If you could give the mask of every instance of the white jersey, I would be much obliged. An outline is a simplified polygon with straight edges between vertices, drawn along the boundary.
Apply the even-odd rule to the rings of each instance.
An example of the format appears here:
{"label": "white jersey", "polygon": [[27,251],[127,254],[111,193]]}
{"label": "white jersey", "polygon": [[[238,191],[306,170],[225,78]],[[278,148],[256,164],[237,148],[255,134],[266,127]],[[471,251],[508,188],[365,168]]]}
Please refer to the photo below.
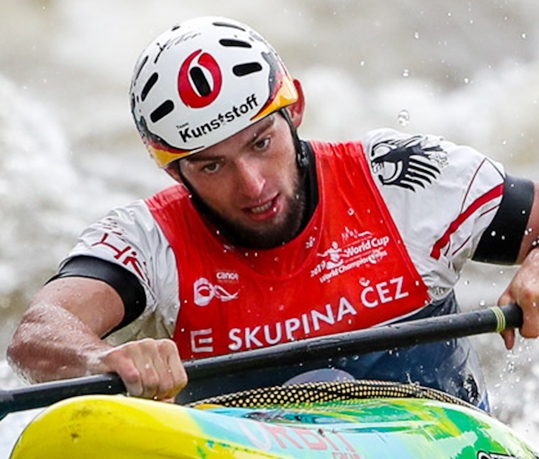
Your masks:
{"label": "white jersey", "polygon": [[[500,204],[504,177],[503,167],[471,148],[457,145],[435,136],[412,136],[392,130],[385,129],[369,132],[362,140],[371,165],[373,176],[407,247],[409,253],[430,291],[433,299],[443,298],[455,285],[465,262],[471,258],[484,231],[492,221]],[[409,154],[409,148],[415,148],[416,154]]]}
{"label": "white jersey", "polygon": [[[484,231],[492,220],[501,201],[501,192],[492,192],[503,188],[504,172],[501,165],[493,162],[472,148],[459,146],[435,136],[414,136],[387,129],[368,132],[361,140],[374,178],[394,220],[416,268],[424,280],[433,299],[443,299],[454,287],[465,261],[471,258]],[[119,264],[137,276],[145,289],[147,304],[143,314],[132,323],[110,336],[109,340],[114,343],[146,337],[172,337],[181,303],[175,256],[166,238],[142,199],[123,207],[114,209],[105,217],[83,231],[77,244],[66,259],[80,255],[89,255]]]}

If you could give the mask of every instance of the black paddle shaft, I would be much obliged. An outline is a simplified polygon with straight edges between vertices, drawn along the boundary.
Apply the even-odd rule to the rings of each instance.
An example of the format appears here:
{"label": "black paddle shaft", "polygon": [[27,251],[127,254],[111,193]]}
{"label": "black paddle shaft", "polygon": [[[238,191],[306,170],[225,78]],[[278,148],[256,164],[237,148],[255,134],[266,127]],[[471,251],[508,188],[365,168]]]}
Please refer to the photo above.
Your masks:
{"label": "black paddle shaft", "polygon": [[274,346],[237,353],[184,362],[190,381],[207,379],[219,375],[259,368],[295,364],[311,357],[319,359],[332,358],[347,355],[356,355],[379,351],[408,347],[422,343],[427,343],[491,332],[498,332],[508,328],[519,328],[522,324],[522,310],[516,305],[505,306],[416,320],[327,336],[280,344]]}
{"label": "black paddle shaft", "polygon": [[[213,378],[219,375],[259,368],[293,364],[309,357],[326,358],[366,353],[412,346],[412,345],[493,332],[499,332],[507,328],[517,328],[521,326],[523,317],[521,309],[515,305],[511,305],[412,321],[360,330],[329,336],[281,344],[270,347],[226,355],[185,362],[185,368],[191,381]],[[65,399],[81,395],[126,393],[125,387],[118,374],[104,374],[38,384],[13,390],[0,390],[0,420],[8,413],[44,407]]]}
{"label": "black paddle shaft", "polygon": [[31,409],[44,407],[65,399],[81,395],[102,394],[117,394],[125,392],[125,386],[117,374],[107,374],[105,375],[96,375],[65,380],[56,381],[38,384],[13,390],[0,390],[0,419],[10,412],[22,411]]}

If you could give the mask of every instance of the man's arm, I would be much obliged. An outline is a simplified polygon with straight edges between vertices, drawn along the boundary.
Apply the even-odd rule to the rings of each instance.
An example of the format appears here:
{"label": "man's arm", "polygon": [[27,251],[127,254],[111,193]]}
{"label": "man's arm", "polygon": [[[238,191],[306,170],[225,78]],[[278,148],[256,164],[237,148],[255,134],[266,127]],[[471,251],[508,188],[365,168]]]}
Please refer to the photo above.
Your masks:
{"label": "man's arm", "polygon": [[[526,229],[520,247],[516,263],[521,266],[500,298],[497,304],[502,305],[516,303],[523,309],[523,325],[520,332],[523,337],[530,338],[539,338],[539,253],[538,249],[539,233],[539,184],[534,182],[534,196]],[[511,350],[515,342],[515,333],[513,329],[502,333],[507,348]]]}
{"label": "man's arm", "polygon": [[124,316],[124,306],[121,298],[111,286],[99,280],[77,277],[58,278],[44,286],[34,299],[24,315],[8,349],[9,361],[21,375],[31,381],[35,382],[112,372],[118,373],[124,382],[130,395],[163,400],[172,398],[187,384],[187,377],[174,342],[167,339],[158,340],[148,339],[131,342],[115,347],[100,339],[120,324]]}

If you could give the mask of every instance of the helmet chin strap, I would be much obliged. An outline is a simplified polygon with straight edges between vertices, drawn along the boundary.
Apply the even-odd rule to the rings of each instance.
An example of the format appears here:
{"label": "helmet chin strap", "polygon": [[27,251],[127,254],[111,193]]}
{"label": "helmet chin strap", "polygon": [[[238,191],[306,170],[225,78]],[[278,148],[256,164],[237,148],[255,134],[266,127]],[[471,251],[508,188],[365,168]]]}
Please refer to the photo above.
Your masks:
{"label": "helmet chin strap", "polygon": [[298,135],[297,130],[291,119],[288,109],[285,107],[279,110],[289,126],[293,139],[295,149],[296,153],[296,158],[297,164],[300,170],[304,170],[308,166],[309,162],[308,156],[304,146],[300,140]]}

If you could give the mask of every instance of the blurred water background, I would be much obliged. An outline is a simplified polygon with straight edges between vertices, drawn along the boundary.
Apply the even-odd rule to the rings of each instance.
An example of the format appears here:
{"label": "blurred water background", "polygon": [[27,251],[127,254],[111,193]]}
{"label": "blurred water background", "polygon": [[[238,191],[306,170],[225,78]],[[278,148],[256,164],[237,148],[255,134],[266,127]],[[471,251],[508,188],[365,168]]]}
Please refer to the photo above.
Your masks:
{"label": "blurred water background", "polygon": [[[351,139],[368,129],[386,126],[412,132],[434,133],[474,147],[505,164],[509,172],[539,180],[539,158],[537,148],[539,125],[539,3],[535,0],[512,0],[434,2],[429,0],[226,0],[151,0],[0,0],[0,388],[12,388],[22,385],[5,363],[5,348],[29,299],[55,270],[58,261],[73,244],[79,231],[112,207],[155,192],[172,182],[154,166],[140,143],[130,117],[127,93],[133,66],[140,51],[156,35],[174,23],[197,15],[222,14],[248,23],[272,41],[293,74],[303,82],[308,104],[302,137],[329,140]],[[514,352],[506,352],[498,335],[474,337],[484,362],[496,416],[532,443],[539,437],[537,342],[519,340]],[[465,309],[494,305],[515,268],[470,264],[463,274],[457,293]],[[17,436],[36,412],[9,415],[0,422],[0,457],[7,457]]]}

